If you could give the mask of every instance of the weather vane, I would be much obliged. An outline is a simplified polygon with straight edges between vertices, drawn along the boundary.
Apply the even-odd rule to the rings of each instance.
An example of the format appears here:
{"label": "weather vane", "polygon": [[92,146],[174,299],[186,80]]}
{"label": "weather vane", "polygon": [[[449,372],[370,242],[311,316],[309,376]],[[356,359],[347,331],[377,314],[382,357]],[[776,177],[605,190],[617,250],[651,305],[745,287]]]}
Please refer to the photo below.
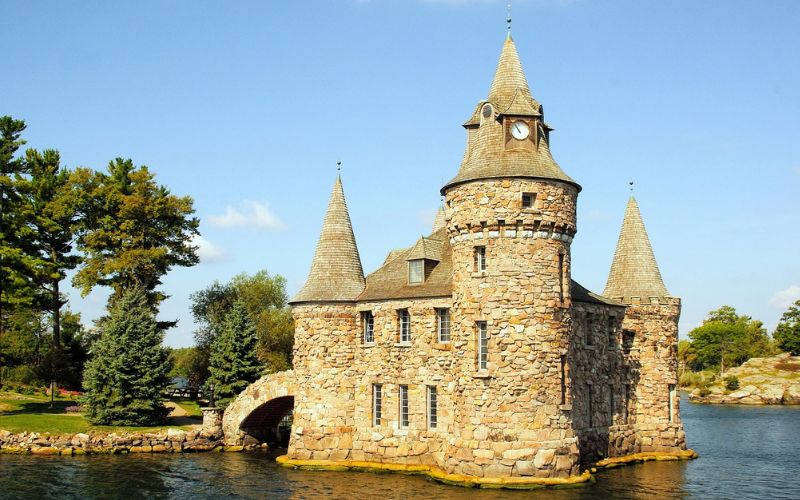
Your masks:
{"label": "weather vane", "polygon": [[341,172],[341,163],[342,163],[341,161],[337,161],[337,172]]}
{"label": "weather vane", "polygon": [[507,5],[507,25],[508,35],[510,38],[511,32],[512,18],[511,14],[511,10],[512,6],[510,1]]}
{"label": "weather vane", "polygon": [[634,182],[632,179],[630,182],[629,180],[630,190],[632,194],[634,190]]}

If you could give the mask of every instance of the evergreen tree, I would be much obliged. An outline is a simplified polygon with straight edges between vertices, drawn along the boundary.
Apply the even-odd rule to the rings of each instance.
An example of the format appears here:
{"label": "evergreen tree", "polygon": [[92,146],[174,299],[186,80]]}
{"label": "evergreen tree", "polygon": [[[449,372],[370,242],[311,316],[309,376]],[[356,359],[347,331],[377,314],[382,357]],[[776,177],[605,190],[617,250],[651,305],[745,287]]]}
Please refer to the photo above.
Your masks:
{"label": "evergreen tree", "polygon": [[169,351],[162,345],[164,333],[158,326],[153,309],[148,302],[146,292],[140,287],[133,287],[113,301],[107,319],[103,322],[101,337],[92,344],[91,355],[84,372],[85,404],[88,419],[95,424],[118,425],[150,425],[162,423],[167,415],[167,409],[163,406],[164,394],[170,382],[168,375],[170,368],[168,361]]}
{"label": "evergreen tree", "polygon": [[796,300],[783,315],[773,335],[775,341],[778,348],[785,352],[788,352],[796,356],[800,355],[800,300]]}
{"label": "evergreen tree", "polygon": [[262,370],[256,351],[258,339],[255,326],[249,316],[245,303],[238,298],[224,319],[221,331],[211,346],[210,375],[209,382],[214,384],[214,392],[222,400],[235,397],[259,377]]}

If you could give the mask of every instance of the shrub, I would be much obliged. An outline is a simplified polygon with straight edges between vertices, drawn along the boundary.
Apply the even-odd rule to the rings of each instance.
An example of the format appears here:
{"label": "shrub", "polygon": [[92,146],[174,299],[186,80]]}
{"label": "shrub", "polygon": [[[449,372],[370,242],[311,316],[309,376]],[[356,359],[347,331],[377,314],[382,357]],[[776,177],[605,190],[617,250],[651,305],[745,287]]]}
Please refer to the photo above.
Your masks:
{"label": "shrub", "polygon": [[732,375],[724,378],[725,388],[731,391],[737,390],[740,386],[739,380],[737,376]]}
{"label": "shrub", "polygon": [[699,386],[703,383],[704,379],[702,373],[697,372],[693,372],[687,371],[682,374],[679,381],[679,385],[682,387],[695,387]]}
{"label": "shrub", "polygon": [[711,392],[710,388],[706,386],[702,386],[704,387],[700,387],[699,392],[698,392],[700,397],[704,397],[708,396]]}

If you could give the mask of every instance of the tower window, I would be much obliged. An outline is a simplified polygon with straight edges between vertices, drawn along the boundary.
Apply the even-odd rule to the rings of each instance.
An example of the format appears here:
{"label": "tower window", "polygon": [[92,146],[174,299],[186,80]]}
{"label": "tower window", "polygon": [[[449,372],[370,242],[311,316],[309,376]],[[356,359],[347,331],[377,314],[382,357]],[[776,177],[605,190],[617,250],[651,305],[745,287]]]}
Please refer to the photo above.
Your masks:
{"label": "tower window", "polygon": [[402,343],[409,342],[411,341],[410,322],[410,315],[407,309],[402,309],[398,311],[399,335],[399,341]]}
{"label": "tower window", "polygon": [[593,318],[592,314],[587,314],[586,320],[585,337],[585,345],[589,346],[593,345]]}
{"label": "tower window", "polygon": [[399,385],[399,426],[402,428],[407,428],[409,424],[409,415],[408,392],[408,385]]}
{"label": "tower window", "polygon": [[632,330],[623,330],[622,335],[622,344],[624,352],[628,352],[632,349],[634,342],[635,336],[635,332]]}
{"label": "tower window", "polygon": [[669,384],[668,388],[669,392],[669,404],[668,408],[669,412],[669,421],[670,423],[674,422],[675,405],[676,393],[676,384]]}
{"label": "tower window", "polygon": [[536,193],[522,193],[522,207],[525,208],[530,209],[534,207],[537,195]]}
{"label": "tower window", "polygon": [[409,283],[413,284],[418,283],[422,283],[424,280],[424,259],[416,259],[409,261]]}
{"label": "tower window", "polygon": [[474,270],[479,272],[486,271],[486,246],[475,246],[474,249]]}
{"label": "tower window", "polygon": [[362,314],[363,338],[363,344],[369,344],[374,343],[374,317],[371,311],[363,311]]}
{"label": "tower window", "polygon": [[427,386],[427,403],[428,425],[429,429],[433,429],[437,428],[438,422],[438,413],[437,390],[436,386]]}
{"label": "tower window", "polygon": [[372,388],[373,390],[372,398],[373,410],[373,426],[381,426],[382,410],[382,384],[373,384]]}
{"label": "tower window", "polygon": [[486,322],[482,321],[476,323],[477,329],[477,364],[478,370],[487,370],[488,366],[488,346],[489,336]]}
{"label": "tower window", "polygon": [[561,405],[566,404],[566,356],[562,355],[560,358],[560,366],[561,388]]}
{"label": "tower window", "polygon": [[564,292],[564,254],[559,252],[558,257],[558,261],[559,283],[559,298],[563,305],[565,293]]}
{"label": "tower window", "polygon": [[450,314],[449,309],[444,308],[436,309],[437,315],[437,321],[438,339],[440,343],[449,343],[451,339],[450,330]]}
{"label": "tower window", "polygon": [[482,110],[482,114],[483,118],[487,119],[491,117],[493,113],[493,109],[491,105],[487,103],[483,106]]}

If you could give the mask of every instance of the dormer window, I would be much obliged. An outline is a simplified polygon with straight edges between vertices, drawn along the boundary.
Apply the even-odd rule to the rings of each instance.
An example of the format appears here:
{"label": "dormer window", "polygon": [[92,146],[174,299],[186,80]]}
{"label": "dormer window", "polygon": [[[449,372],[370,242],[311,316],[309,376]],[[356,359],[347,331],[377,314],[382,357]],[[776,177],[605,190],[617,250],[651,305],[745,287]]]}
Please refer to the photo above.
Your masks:
{"label": "dormer window", "polygon": [[424,282],[424,259],[409,260],[409,284],[418,284]]}

